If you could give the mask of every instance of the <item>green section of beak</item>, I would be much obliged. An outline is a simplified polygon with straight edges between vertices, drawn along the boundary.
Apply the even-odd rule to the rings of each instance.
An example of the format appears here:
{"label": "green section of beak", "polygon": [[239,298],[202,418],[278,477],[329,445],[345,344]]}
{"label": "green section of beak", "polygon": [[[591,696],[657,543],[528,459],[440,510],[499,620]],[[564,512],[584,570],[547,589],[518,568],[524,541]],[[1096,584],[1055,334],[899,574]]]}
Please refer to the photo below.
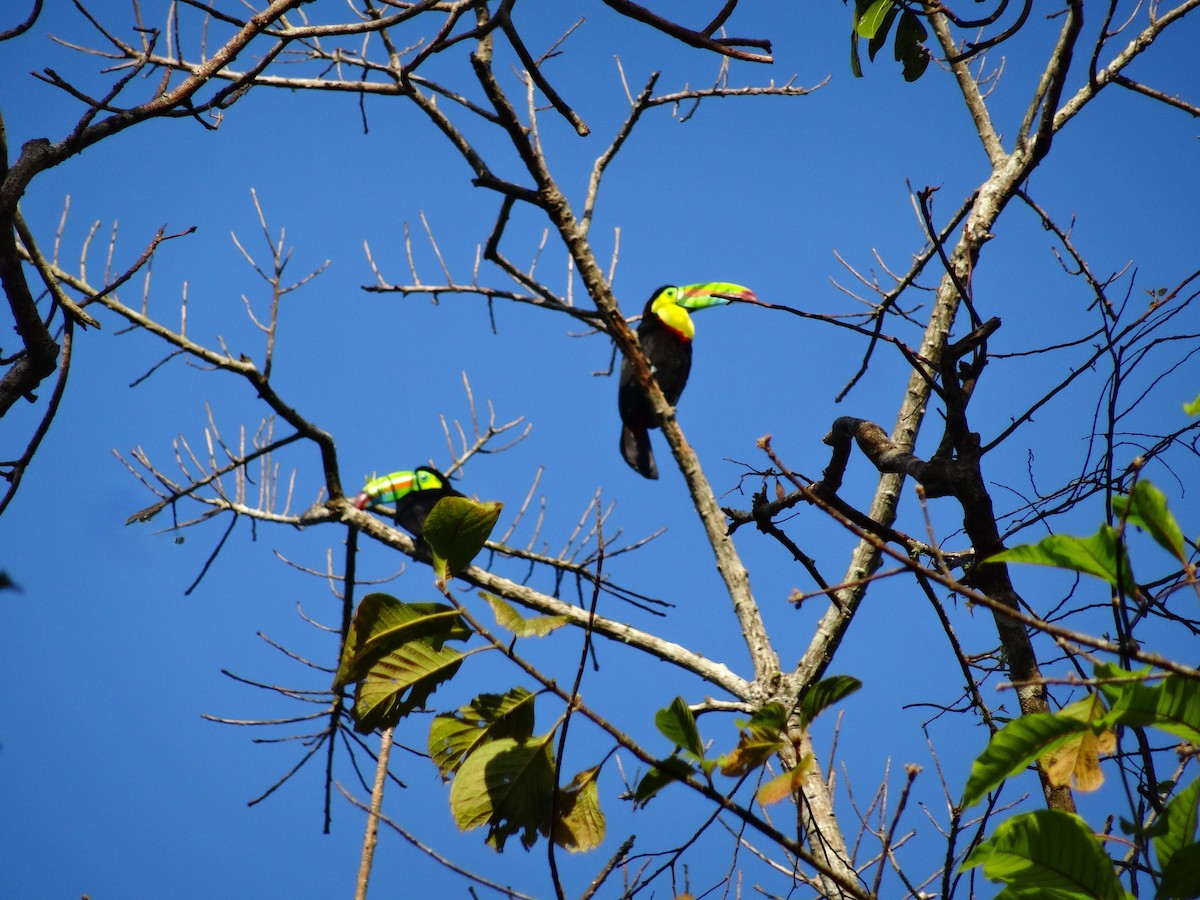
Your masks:
{"label": "green section of beak", "polygon": [[753,291],[741,285],[721,282],[706,283],[679,287],[678,305],[690,310],[695,310],[727,304],[732,300],[747,300],[753,302],[758,299]]}

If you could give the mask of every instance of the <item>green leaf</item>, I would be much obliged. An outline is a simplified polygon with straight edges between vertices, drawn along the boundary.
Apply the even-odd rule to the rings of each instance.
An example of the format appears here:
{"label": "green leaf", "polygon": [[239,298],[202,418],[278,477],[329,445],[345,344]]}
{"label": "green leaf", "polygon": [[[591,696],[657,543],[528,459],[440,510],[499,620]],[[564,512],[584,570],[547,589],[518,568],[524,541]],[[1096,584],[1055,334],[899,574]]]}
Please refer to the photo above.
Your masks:
{"label": "green leaf", "polygon": [[679,757],[673,755],[660,761],[645,774],[639,782],[634,791],[633,797],[635,804],[643,806],[664,787],[672,782],[690,777],[695,771],[694,767]]}
{"label": "green leaf", "polygon": [[594,849],[602,843],[606,832],[606,821],[599,802],[597,779],[600,770],[598,766],[577,774],[566,788],[559,790],[556,805],[556,819],[553,832],[553,839],[556,844],[572,852],[581,852]]}
{"label": "green leaf", "polygon": [[686,702],[680,697],[676,697],[669,706],[658,711],[655,716],[655,723],[660,732],[677,746],[683,749],[697,759],[704,759],[704,749],[695,719]]}
{"label": "green leaf", "polygon": [[1200,896],[1200,844],[1192,843],[1180,849],[1163,869],[1156,900],[1189,900]]}
{"label": "green leaf", "polygon": [[825,679],[812,687],[800,700],[798,709],[802,727],[808,727],[822,711],[860,689],[863,683],[852,676],[836,675]]}
{"label": "green leaf", "polygon": [[1143,683],[1121,684],[1119,694],[1106,718],[1107,723],[1138,727],[1153,726],[1193,743],[1200,744],[1200,684],[1179,676],[1167,676],[1158,686],[1149,686]]}
{"label": "green leaf", "polygon": [[781,703],[773,702],[766,704],[751,717],[744,730],[740,731],[738,745],[733,751],[720,759],[720,770],[725,776],[740,777],[765,764],[785,743],[787,712]]}
{"label": "green leaf", "polygon": [[1122,900],[1125,896],[1112,863],[1097,840],[1079,816],[1058,810],[1044,809],[1015,816],[999,825],[992,837],[975,848],[961,865],[964,870],[979,865],[989,880],[1004,882],[1017,890],[1011,894],[1002,891],[1001,896],[1072,896],[1110,900]]}
{"label": "green leaf", "polygon": [[357,730],[364,733],[394,725],[405,715],[423,706],[437,686],[454,675],[461,665],[462,653],[442,646],[448,640],[465,640],[472,634],[452,607],[431,603],[407,604],[385,594],[373,593],[364,598],[355,613],[334,682],[335,691],[356,682],[355,702],[351,712]]}
{"label": "green leaf", "polygon": [[859,38],[856,30],[852,28],[850,34],[850,66],[853,77],[858,78],[863,77],[861,62],[859,55]]}
{"label": "green leaf", "polygon": [[896,31],[894,46],[895,59],[903,64],[903,78],[910,83],[918,80],[928,67],[931,56],[924,43],[928,33],[919,17],[909,9],[905,9]]}
{"label": "green leaf", "polygon": [[1035,713],[1015,719],[995,734],[982,754],[974,761],[964,792],[962,804],[964,808],[974,805],[1006,779],[1022,771],[1041,757],[1066,743],[1072,736],[1090,729],[1088,724],[1072,717],[1045,713]]}
{"label": "green leaf", "polygon": [[424,538],[432,550],[435,573],[440,581],[444,581],[466,568],[483,547],[498,520],[503,504],[498,502],[481,503],[462,497],[441,498],[431,510],[424,523]]}
{"label": "green leaf", "polygon": [[1196,399],[1190,403],[1185,403],[1183,408],[1186,414],[1193,417],[1200,416],[1200,395],[1198,395]]}
{"label": "green leaf", "polygon": [[490,742],[467,757],[455,776],[450,793],[451,810],[458,827],[464,831],[488,825],[487,843],[499,852],[503,851],[507,838],[519,833],[522,845],[528,850],[536,842],[538,833],[548,832],[554,791],[554,769],[551,745],[552,732],[541,739],[523,742],[507,738]]}
{"label": "green leaf", "polygon": [[868,43],[868,57],[873,62],[878,52],[885,44],[889,30],[899,11],[895,5],[891,5],[876,28]]}
{"label": "green leaf", "polygon": [[386,654],[411,642],[424,641],[438,649],[446,640],[466,640],[471,633],[455,609],[444,604],[428,603],[405,603],[384,593],[372,593],[363,598],[356,610],[345,644],[333,686],[335,690],[360,680]]}
{"label": "green leaf", "polygon": [[873,39],[880,28],[888,18],[889,13],[895,14],[893,0],[872,0],[863,8],[856,8],[854,27],[857,34],[861,37],[868,40]]}
{"label": "green leaf", "polygon": [[1094,677],[1097,681],[1097,687],[1108,702],[1110,709],[1118,701],[1124,688],[1130,685],[1143,683],[1146,677],[1153,670],[1148,666],[1136,671],[1125,670],[1115,663],[1097,663],[1093,668]]}
{"label": "green leaf", "polygon": [[1167,830],[1152,841],[1160,868],[1165,871],[1175,855],[1184,847],[1196,841],[1198,800],[1200,800],[1200,777],[1191,783],[1187,788],[1172,798],[1165,808],[1159,824],[1165,824]]}
{"label": "green leaf", "polygon": [[984,562],[1005,562],[1039,564],[1075,571],[1101,578],[1131,596],[1137,593],[1130,562],[1118,532],[1110,526],[1103,524],[1097,534],[1085,539],[1067,535],[1052,535],[1033,545],[1020,545],[993,555]]}
{"label": "green leaf", "polygon": [[352,713],[357,731],[364,733],[393,726],[406,715],[425,706],[429,696],[439,685],[453,677],[461,666],[462,654],[450,648],[435,649],[423,642],[413,642],[383,656],[357,685]]}
{"label": "green leaf", "polygon": [[503,694],[482,694],[456,712],[436,716],[430,728],[429,741],[429,754],[445,778],[460,767],[464,759],[481,746],[498,739],[507,738],[522,741],[529,739],[533,733],[535,695],[521,687],[516,687]]}
{"label": "green leaf", "polygon": [[522,617],[514,607],[501,598],[484,592],[480,595],[491,605],[497,624],[511,632],[517,637],[543,637],[569,623],[570,619],[565,616],[548,616]]}
{"label": "green leaf", "polygon": [[1166,496],[1149,481],[1138,481],[1128,496],[1118,495],[1113,498],[1114,509],[1119,517],[1151,535],[1156,542],[1182,562],[1186,563],[1184,538],[1178,523],[1167,508]]}

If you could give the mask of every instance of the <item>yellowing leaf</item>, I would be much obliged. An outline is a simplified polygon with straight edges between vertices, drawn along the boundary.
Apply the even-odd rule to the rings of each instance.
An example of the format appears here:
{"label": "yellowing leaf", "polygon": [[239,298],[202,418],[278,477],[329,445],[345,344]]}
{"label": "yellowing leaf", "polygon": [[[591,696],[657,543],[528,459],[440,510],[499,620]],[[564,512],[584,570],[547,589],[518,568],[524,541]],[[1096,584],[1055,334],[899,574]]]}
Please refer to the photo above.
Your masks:
{"label": "yellowing leaf", "polygon": [[599,767],[594,767],[577,774],[569,785],[558,792],[556,807],[557,819],[554,826],[553,837],[556,844],[572,852],[581,852],[594,849],[602,843],[606,832],[606,819],[600,807],[597,784]]}
{"label": "yellowing leaf", "polygon": [[739,777],[762,765],[783,746],[787,714],[782,705],[774,702],[767,704],[752,717],[745,729],[740,732],[738,745],[733,751],[720,759],[720,772],[726,776]]}
{"label": "yellowing leaf", "polygon": [[1099,760],[1100,754],[1109,755],[1115,750],[1117,736],[1111,731],[1104,731],[1099,736],[1088,730],[1075,736],[1065,744],[1042,758],[1041,763],[1051,784],[1057,787],[1066,786],[1073,781],[1076,789],[1083,792],[1094,792],[1102,786],[1104,779]]}
{"label": "yellowing leaf", "polygon": [[511,632],[517,637],[543,637],[570,622],[567,616],[546,616],[522,617],[515,608],[500,597],[486,593],[480,595],[491,605],[497,624]]}
{"label": "yellowing leaf", "polygon": [[[1057,787],[1067,786],[1073,781],[1076,788],[1084,792],[1092,792],[1099,789],[1104,780],[1099,759],[1101,755],[1110,755],[1116,748],[1116,737],[1113,731],[1105,729],[1098,733],[1094,731],[1080,731],[1039,759],[1051,784]],[[1084,722],[1093,723],[1104,718],[1107,712],[1101,697],[1098,693],[1092,693],[1064,708],[1057,715]]]}
{"label": "yellowing leaf", "polygon": [[784,772],[762,785],[755,796],[761,805],[766,806],[794,796],[800,789],[803,779],[811,769],[814,762],[812,754],[805,754],[797,765],[792,770]]}

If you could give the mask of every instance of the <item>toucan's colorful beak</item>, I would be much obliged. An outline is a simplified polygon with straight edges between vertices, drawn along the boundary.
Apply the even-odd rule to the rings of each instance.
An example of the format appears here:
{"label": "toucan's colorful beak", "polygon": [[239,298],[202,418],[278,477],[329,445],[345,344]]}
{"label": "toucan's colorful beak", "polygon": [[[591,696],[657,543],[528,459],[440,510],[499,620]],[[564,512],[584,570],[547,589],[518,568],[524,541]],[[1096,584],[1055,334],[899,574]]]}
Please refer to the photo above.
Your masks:
{"label": "toucan's colorful beak", "polygon": [[358,494],[354,499],[353,503],[355,507],[360,510],[366,509],[370,504],[372,500],[371,495],[364,491]]}
{"label": "toucan's colorful beak", "polygon": [[680,288],[679,305],[691,310],[703,309],[710,306],[723,305],[735,300],[756,302],[757,298],[753,291],[741,285],[730,283],[716,282],[684,286]]}

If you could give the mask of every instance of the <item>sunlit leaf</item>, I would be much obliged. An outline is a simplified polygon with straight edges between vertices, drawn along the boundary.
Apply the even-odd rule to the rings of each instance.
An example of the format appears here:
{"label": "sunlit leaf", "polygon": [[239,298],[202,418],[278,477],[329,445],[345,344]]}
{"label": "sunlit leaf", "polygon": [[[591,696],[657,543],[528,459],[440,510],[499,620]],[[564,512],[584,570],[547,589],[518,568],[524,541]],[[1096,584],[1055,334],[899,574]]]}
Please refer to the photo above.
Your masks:
{"label": "sunlit leaf", "polygon": [[471,752],[490,741],[506,738],[522,741],[531,737],[533,732],[535,695],[521,687],[516,687],[503,694],[482,694],[456,712],[436,716],[430,728],[429,741],[429,753],[444,777],[456,770]]}
{"label": "sunlit leaf", "polygon": [[1185,403],[1183,408],[1186,414],[1193,417],[1200,416],[1200,395],[1198,395],[1196,399],[1190,403]]}
{"label": "sunlit leaf", "polygon": [[394,725],[405,715],[423,706],[437,686],[454,675],[461,665],[462,653],[442,645],[449,640],[466,640],[471,633],[454,610],[446,605],[430,603],[404,603],[386,594],[374,593],[364,598],[356,611],[349,630],[334,683],[335,691],[356,682],[355,702],[351,712],[357,730],[364,733]]}
{"label": "sunlit leaf", "polygon": [[855,30],[860,37],[870,40],[874,38],[879,29],[888,18],[889,13],[894,14],[894,5],[893,0],[871,0],[865,7],[860,9],[856,8],[855,19]]}
{"label": "sunlit leaf", "polygon": [[519,637],[543,637],[570,622],[567,616],[544,616],[522,617],[513,606],[498,596],[482,592],[481,596],[491,605],[497,624]]}
{"label": "sunlit leaf", "polygon": [[1006,779],[1023,771],[1038,759],[1055,750],[1072,737],[1090,729],[1089,725],[1074,718],[1046,713],[1034,713],[1011,721],[993,736],[984,752],[974,761],[964,792],[962,805],[968,808],[981,800]]}
{"label": "sunlit leaf", "polygon": [[739,777],[765,764],[785,743],[787,713],[782,704],[772,702],[765,705],[753,715],[739,735],[738,746],[720,759],[720,772],[726,776]]}
{"label": "sunlit leaf", "polygon": [[1097,683],[1097,688],[1104,696],[1108,703],[1110,709],[1119,699],[1125,687],[1135,684],[1143,683],[1152,672],[1151,667],[1147,666],[1137,670],[1127,670],[1114,663],[1097,663],[1093,668],[1093,673]]}
{"label": "sunlit leaf", "polygon": [[1107,719],[1108,723],[1141,727],[1150,726],[1158,728],[1190,742],[1200,745],[1200,684],[1180,676],[1172,675],[1165,677],[1159,685],[1152,686],[1141,683],[1129,683],[1121,685],[1119,694]]}
{"label": "sunlit leaf", "polygon": [[888,34],[899,10],[894,4],[889,3],[889,7],[875,29],[874,33],[868,41],[868,56],[873,62],[879,50],[885,45]]}
{"label": "sunlit leaf", "polygon": [[695,718],[687,704],[682,698],[676,697],[669,707],[659,710],[655,716],[655,723],[660,732],[675,744],[698,759],[702,759],[704,755],[704,748],[698,730]]}
{"label": "sunlit leaf", "polygon": [[424,640],[437,649],[447,640],[466,640],[471,633],[455,609],[445,604],[429,603],[405,603],[384,593],[372,593],[363,598],[356,610],[343,650],[334,684],[334,690],[362,679],[366,673],[383,655],[410,642]]}
{"label": "sunlit leaf", "polygon": [[1095,837],[1079,816],[1058,810],[1044,809],[1012,817],[999,825],[992,837],[975,848],[961,865],[964,870],[981,864],[986,878],[1008,884],[1023,896],[1096,898],[1100,900],[1122,900],[1125,896],[1112,863]]}
{"label": "sunlit leaf", "polygon": [[434,648],[428,641],[418,640],[403,645],[382,655],[357,683],[352,714],[357,732],[365,733],[395,725],[399,720],[413,711],[424,707],[430,694],[441,684],[454,676],[462,664],[462,654],[449,647]]}
{"label": "sunlit leaf", "polygon": [[1119,586],[1127,595],[1135,595],[1137,591],[1128,555],[1117,531],[1110,526],[1103,524],[1097,534],[1085,539],[1067,535],[1051,535],[1034,545],[1020,545],[993,555],[984,562],[1030,563],[1075,571],[1100,578],[1115,586]]}
{"label": "sunlit leaf", "polygon": [[594,849],[602,843],[606,832],[606,820],[600,806],[597,782],[600,767],[593,767],[577,774],[569,785],[558,792],[553,838],[556,844],[572,852],[580,852]]}
{"label": "sunlit leaf", "polygon": [[1153,844],[1157,860],[1161,868],[1165,870],[1177,853],[1186,846],[1194,844],[1197,835],[1198,805],[1200,798],[1200,778],[1197,778],[1185,789],[1170,800],[1165,808],[1159,824],[1165,825],[1166,831],[1153,839]]}
{"label": "sunlit leaf", "polygon": [[424,523],[424,539],[429,545],[433,555],[435,572],[439,580],[444,581],[466,568],[480,551],[492,532],[503,506],[500,502],[481,503],[462,497],[451,496],[440,499],[431,510]]}
{"label": "sunlit leaf", "polygon": [[506,738],[490,742],[469,755],[455,775],[450,794],[451,811],[459,828],[464,831],[488,825],[487,841],[498,853],[502,851],[508,837],[519,834],[521,842],[527,849],[536,842],[538,833],[548,832],[554,791],[554,769],[551,744],[552,732],[541,739],[522,742]]}
{"label": "sunlit leaf", "polygon": [[810,689],[800,700],[799,711],[802,727],[808,727],[822,711],[860,689],[863,683],[852,676],[836,675],[824,679]]}
{"label": "sunlit leaf", "polygon": [[804,778],[814,765],[814,759],[812,754],[805,754],[793,769],[784,772],[763,784],[759,789],[756,795],[758,802],[764,806],[779,802],[795,795],[799,792]]}
{"label": "sunlit leaf", "polygon": [[1168,509],[1165,495],[1150,482],[1142,480],[1136,483],[1129,495],[1113,496],[1113,506],[1118,516],[1151,535],[1156,542],[1182,562],[1186,562],[1184,538],[1178,523]]}

